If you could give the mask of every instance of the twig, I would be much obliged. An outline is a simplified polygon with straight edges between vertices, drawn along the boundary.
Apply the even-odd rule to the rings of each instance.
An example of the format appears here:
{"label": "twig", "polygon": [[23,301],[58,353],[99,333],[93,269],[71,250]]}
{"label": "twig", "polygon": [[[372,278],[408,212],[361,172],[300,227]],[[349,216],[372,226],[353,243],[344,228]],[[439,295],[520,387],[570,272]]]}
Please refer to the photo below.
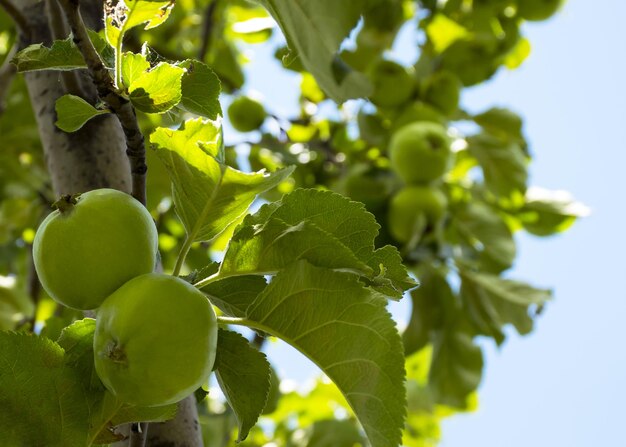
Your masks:
{"label": "twig", "polygon": [[7,55],[3,63],[0,67],[0,115],[4,112],[5,100],[12,84],[14,78],[17,73],[17,67],[11,63],[11,61],[17,52],[18,47],[18,43],[16,42]]}
{"label": "twig", "polygon": [[[67,38],[69,31],[63,17],[63,13],[57,0],[45,0],[46,14],[48,18],[48,22],[51,35],[54,40],[61,40]],[[85,96],[80,84],[76,71],[62,71],[60,76],[65,87],[66,92],[73,95],[83,97]]]}
{"label": "twig", "polygon": [[132,195],[145,206],[146,200],[146,174],[147,170],[144,138],[139,127],[135,111],[130,102],[119,94],[114,85],[113,79],[89,38],[86,27],[79,10],[79,0],[59,0],[64,11],[73,35],[73,40],[83,56],[97,89],[99,96],[119,119],[126,138],[127,152],[131,166],[132,184]]}
{"label": "twig", "polygon": [[129,447],[144,447],[146,442],[148,425],[147,423],[132,423],[131,426],[129,441]]}
{"label": "twig", "polygon": [[23,34],[28,34],[30,30],[29,22],[24,14],[13,4],[11,0],[0,0],[0,5],[7,13],[12,19]]}
{"label": "twig", "polygon": [[203,61],[210,50],[213,30],[213,22],[214,14],[219,0],[212,0],[208,5],[205,10],[202,32],[201,42],[201,46],[198,55],[198,60]]}

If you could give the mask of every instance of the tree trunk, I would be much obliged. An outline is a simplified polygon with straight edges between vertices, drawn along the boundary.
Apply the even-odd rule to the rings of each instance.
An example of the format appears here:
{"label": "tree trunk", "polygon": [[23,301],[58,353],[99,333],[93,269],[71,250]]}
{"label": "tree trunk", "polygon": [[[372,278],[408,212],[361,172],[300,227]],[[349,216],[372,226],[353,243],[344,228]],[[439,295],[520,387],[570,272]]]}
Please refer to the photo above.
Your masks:
{"label": "tree trunk", "polygon": [[[125,153],[126,141],[119,121],[112,115],[103,115],[92,120],[76,133],[65,133],[56,127],[55,101],[69,90],[61,72],[41,71],[26,74],[25,79],[40,133],[43,149],[55,194],[71,194],[106,187],[131,192],[130,164]],[[202,447],[195,397],[191,396],[180,403],[177,417],[170,422],[149,425],[146,446],[153,447],[163,446],[174,447]],[[29,23],[30,37],[22,39],[24,44],[39,43],[50,44],[52,39],[49,22],[43,2],[35,0],[21,0],[15,3],[25,15]],[[96,29],[102,27],[102,1],[89,0],[80,5],[87,25]],[[96,91],[87,71],[79,71],[77,81],[85,99],[93,101],[96,97]],[[126,441],[118,445],[128,445]]]}

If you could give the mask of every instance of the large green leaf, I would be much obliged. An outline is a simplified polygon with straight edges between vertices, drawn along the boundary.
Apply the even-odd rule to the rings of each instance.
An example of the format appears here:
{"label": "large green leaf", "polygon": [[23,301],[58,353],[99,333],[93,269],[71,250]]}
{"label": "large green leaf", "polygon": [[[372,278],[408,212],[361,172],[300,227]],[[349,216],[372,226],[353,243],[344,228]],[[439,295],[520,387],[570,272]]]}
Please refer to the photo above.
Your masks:
{"label": "large green leaf", "polygon": [[57,120],[55,124],[58,128],[66,132],[74,132],[80,129],[88,121],[96,116],[109,113],[108,110],[97,109],[82,98],[78,96],[68,94],[61,97],[56,101],[55,108],[57,116]]}
{"label": "large green leaf", "polygon": [[399,446],[405,412],[404,373],[404,360],[401,340],[393,320],[385,308],[386,301],[383,296],[362,284],[354,274],[315,267],[305,261],[298,261],[281,271],[247,309],[244,323],[282,339],[296,348],[319,366],[326,375],[336,384],[347,400],[364,428],[373,447]]}
{"label": "large green leaf", "polygon": [[253,348],[245,338],[236,332],[220,329],[218,335],[218,348],[214,367],[217,380],[237,418],[239,426],[238,442],[246,438],[250,430],[254,426],[265,406],[270,386],[270,365],[264,354]]}
{"label": "large green leaf", "polygon": [[530,333],[533,327],[533,319],[530,314],[530,306],[542,306],[551,296],[551,291],[535,288],[525,283],[501,278],[499,276],[485,273],[474,272],[464,269],[460,270],[462,280],[461,293],[465,307],[471,320],[481,334],[492,336],[499,345],[506,339],[503,327],[508,324],[512,324],[521,335]]}
{"label": "large green leaf", "polygon": [[88,440],[89,413],[86,394],[79,384],[81,379],[77,371],[64,366],[64,350],[54,342],[44,337],[14,333],[0,332],[0,421],[0,431],[3,445],[12,446],[40,445],[53,446],[86,445]]}
{"label": "large green leaf", "polygon": [[158,128],[151,136],[150,141],[168,170],[173,183],[173,196],[176,209],[191,239],[195,241],[210,241],[244,214],[257,195],[274,187],[290,175],[294,168],[288,168],[269,174],[263,172],[245,173],[234,169],[217,160],[222,155],[221,133],[217,123],[208,120],[197,119],[187,121],[177,130]]}
{"label": "large green leaf", "polygon": [[250,274],[273,274],[294,262],[303,259],[316,266],[336,269],[349,270],[363,276],[367,283],[380,292],[392,298],[400,298],[405,290],[415,286],[416,282],[409,277],[396,249],[387,246],[375,251],[374,243],[379,227],[372,214],[368,213],[361,203],[353,202],[338,194],[325,191],[299,189],[287,195],[279,202],[264,206],[255,214],[246,218],[231,240],[218,275],[222,277]]}
{"label": "large green leaf", "polygon": [[137,54],[130,52],[125,52],[122,56],[122,65],[121,69],[122,73],[122,81],[127,88],[131,86],[135,80],[139,79],[142,76],[150,69],[150,64],[143,54]]}
{"label": "large green leaf", "polygon": [[164,113],[179,103],[182,97],[181,82],[183,76],[185,72],[183,68],[167,63],[159,63],[158,65],[133,80],[129,87],[129,98],[132,103],[137,109],[147,113]]}
{"label": "large green leaf", "polygon": [[339,50],[342,43],[356,25],[364,9],[369,3],[365,0],[256,0],[268,10],[278,23],[286,37],[289,47],[293,53],[291,57],[297,56],[307,70],[313,74],[322,89],[337,102],[342,102],[348,99],[368,96],[371,92],[371,86],[364,75],[351,69],[339,56]]}

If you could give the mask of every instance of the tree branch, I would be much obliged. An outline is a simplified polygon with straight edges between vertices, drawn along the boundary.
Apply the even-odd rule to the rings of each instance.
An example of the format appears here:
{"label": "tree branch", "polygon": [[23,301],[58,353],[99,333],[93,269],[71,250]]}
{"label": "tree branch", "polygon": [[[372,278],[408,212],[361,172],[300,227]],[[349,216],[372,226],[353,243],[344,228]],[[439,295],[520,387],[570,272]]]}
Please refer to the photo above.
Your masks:
{"label": "tree branch", "polygon": [[146,200],[146,174],[147,170],[144,138],[139,127],[135,111],[130,102],[125,98],[121,96],[115,87],[113,79],[89,38],[86,27],[79,10],[79,0],[59,0],[64,11],[72,32],[74,42],[81,52],[98,91],[99,96],[119,119],[126,138],[127,152],[131,166],[132,186],[132,195],[145,206]]}
{"label": "tree branch", "polygon": [[10,62],[16,53],[17,53],[18,43],[16,42],[7,55],[3,63],[0,67],[0,115],[4,112],[5,100],[12,84],[14,78],[17,73],[17,67]]}
{"label": "tree branch", "polygon": [[15,23],[20,30],[24,34],[29,34],[30,30],[29,22],[24,14],[13,4],[11,0],[0,0],[0,5],[7,13]]}
{"label": "tree branch", "polygon": [[[48,19],[48,24],[52,38],[55,40],[60,40],[64,39],[69,35],[69,31],[63,17],[63,13],[57,0],[45,0],[45,8]],[[83,91],[78,77],[76,71],[62,71],[60,73],[63,84],[67,93],[84,98],[86,96]]]}
{"label": "tree branch", "polygon": [[208,5],[205,10],[202,32],[201,42],[201,46],[198,55],[198,60],[203,61],[210,49],[213,29],[213,22],[214,14],[219,0],[212,0]]}
{"label": "tree branch", "polygon": [[144,447],[146,442],[147,433],[148,425],[147,423],[133,423],[131,426],[129,441],[129,447]]}

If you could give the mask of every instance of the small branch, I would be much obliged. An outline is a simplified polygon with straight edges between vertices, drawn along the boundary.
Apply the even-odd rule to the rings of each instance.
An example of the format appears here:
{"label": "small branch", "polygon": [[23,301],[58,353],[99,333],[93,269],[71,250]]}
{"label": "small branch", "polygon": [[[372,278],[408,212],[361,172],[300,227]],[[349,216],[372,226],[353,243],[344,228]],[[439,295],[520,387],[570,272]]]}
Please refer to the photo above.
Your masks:
{"label": "small branch", "polygon": [[11,63],[11,61],[17,52],[18,47],[18,43],[16,42],[7,55],[3,63],[0,67],[0,116],[4,111],[5,101],[13,81],[17,72],[17,67]]}
{"label": "small branch", "polygon": [[208,5],[205,10],[202,32],[201,42],[201,46],[198,55],[198,60],[203,61],[210,50],[212,38],[215,9],[217,8],[218,0],[212,0]]}
{"label": "small branch", "polygon": [[186,238],[177,258],[175,266],[172,275],[177,276],[179,275],[187,255],[188,255],[190,249],[193,242],[193,238],[188,236]]}
{"label": "small branch", "polygon": [[[63,13],[57,0],[45,0],[45,4],[46,14],[48,18],[48,22],[51,35],[54,40],[62,40],[68,37],[69,31],[63,17]],[[82,89],[76,71],[62,71],[60,74],[67,93],[84,98],[85,95]]]}
{"label": "small branch", "polygon": [[74,42],[79,49],[84,58],[97,89],[99,97],[103,100],[118,118],[125,134],[127,146],[127,154],[131,165],[132,185],[132,195],[145,206],[146,200],[146,174],[147,170],[144,138],[139,127],[135,111],[130,102],[119,93],[110,74],[89,38],[86,27],[79,10],[79,0],[59,0],[64,11],[72,32]]}
{"label": "small branch", "polygon": [[147,423],[132,423],[131,426],[129,441],[129,447],[144,447],[146,442],[148,425]]}
{"label": "small branch", "polygon": [[23,34],[30,34],[30,28],[29,23],[25,15],[13,4],[11,0],[0,0],[0,5],[7,13],[15,23],[20,30]]}

